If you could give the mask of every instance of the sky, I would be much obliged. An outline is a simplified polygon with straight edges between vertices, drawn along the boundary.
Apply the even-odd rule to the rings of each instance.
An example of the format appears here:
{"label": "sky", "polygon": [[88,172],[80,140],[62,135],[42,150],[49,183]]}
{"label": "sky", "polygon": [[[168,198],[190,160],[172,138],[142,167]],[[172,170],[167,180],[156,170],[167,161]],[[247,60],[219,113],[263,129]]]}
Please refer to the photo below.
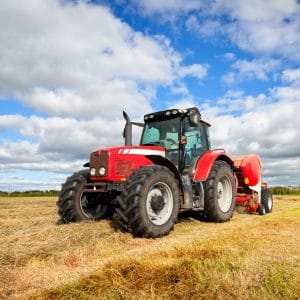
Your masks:
{"label": "sky", "polygon": [[263,179],[271,185],[300,185],[300,1],[292,0],[217,0],[213,1],[197,0],[117,0],[113,1],[29,0],[1,0],[0,5],[0,190],[58,189],[67,176],[81,169],[83,164],[89,160],[89,154],[94,150],[109,146],[123,145],[122,133],[124,124],[122,113],[123,109],[136,121],[143,121],[143,114],[175,107],[182,108],[198,106],[204,119],[212,123],[210,134],[213,148],[225,148],[229,155],[254,153],[260,155],[263,167]]}

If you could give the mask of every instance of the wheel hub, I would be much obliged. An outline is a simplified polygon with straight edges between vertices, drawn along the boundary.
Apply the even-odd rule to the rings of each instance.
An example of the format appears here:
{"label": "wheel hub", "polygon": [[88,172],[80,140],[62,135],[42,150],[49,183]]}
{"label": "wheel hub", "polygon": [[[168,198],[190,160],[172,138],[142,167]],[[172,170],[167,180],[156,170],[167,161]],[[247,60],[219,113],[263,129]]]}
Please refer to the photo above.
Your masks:
{"label": "wheel hub", "polygon": [[230,180],[228,177],[229,176],[224,176],[222,177],[221,177],[219,183],[218,181],[217,190],[217,198],[219,206],[222,212],[226,213],[230,208],[231,207],[232,199],[232,188]]}
{"label": "wheel hub", "polygon": [[146,212],[150,221],[155,225],[162,225],[166,223],[169,219],[172,214],[173,208],[173,201],[174,201],[171,189],[166,183],[162,182],[157,182],[150,188],[147,196],[146,205]]}
{"label": "wheel hub", "polygon": [[151,199],[150,203],[152,210],[156,213],[157,213],[163,209],[165,205],[164,198],[160,195],[156,196],[153,196]]}

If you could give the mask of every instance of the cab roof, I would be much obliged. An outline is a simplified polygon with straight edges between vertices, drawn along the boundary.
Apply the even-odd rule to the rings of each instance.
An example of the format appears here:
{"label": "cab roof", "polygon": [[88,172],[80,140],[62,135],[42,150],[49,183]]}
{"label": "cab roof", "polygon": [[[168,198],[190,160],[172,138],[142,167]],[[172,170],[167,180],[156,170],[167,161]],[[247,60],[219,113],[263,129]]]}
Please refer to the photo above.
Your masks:
{"label": "cab roof", "polygon": [[211,126],[211,124],[205,121],[201,118],[201,114],[198,108],[196,107],[190,107],[192,108],[182,109],[175,109],[177,108],[161,111],[155,112],[144,115],[144,121],[146,122],[159,121],[174,118],[180,116],[184,117],[188,116],[192,113],[196,113],[199,117],[200,122],[204,123],[209,126]]}

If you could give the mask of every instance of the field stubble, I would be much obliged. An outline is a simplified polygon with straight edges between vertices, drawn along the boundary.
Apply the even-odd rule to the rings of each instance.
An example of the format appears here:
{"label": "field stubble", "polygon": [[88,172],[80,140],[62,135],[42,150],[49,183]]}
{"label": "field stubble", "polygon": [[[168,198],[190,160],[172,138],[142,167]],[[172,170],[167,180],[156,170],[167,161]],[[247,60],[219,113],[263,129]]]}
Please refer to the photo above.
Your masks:
{"label": "field stubble", "polygon": [[37,299],[199,299],[229,299],[300,299],[300,196],[275,196],[274,211],[266,216],[235,214],[231,222],[220,224],[200,222],[194,214],[181,217],[170,235],[157,239],[134,239],[130,234],[117,232],[109,220],[61,225],[57,225],[56,199],[44,197],[38,198],[0,198],[0,298]]}

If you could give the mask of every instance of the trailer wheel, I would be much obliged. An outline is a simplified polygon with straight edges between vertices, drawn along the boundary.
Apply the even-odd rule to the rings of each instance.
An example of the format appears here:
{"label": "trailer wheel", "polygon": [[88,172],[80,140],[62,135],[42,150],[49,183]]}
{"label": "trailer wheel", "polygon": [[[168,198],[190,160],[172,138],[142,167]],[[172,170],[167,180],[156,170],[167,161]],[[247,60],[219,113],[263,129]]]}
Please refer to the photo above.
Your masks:
{"label": "trailer wheel", "polygon": [[83,192],[84,185],[87,181],[88,175],[88,170],[82,170],[71,175],[62,186],[57,203],[59,216],[64,223],[72,222],[76,222],[86,220],[97,220],[105,217],[109,209],[109,207],[105,200],[100,198],[98,194],[87,194]]}
{"label": "trailer wheel", "polygon": [[271,191],[268,189],[262,188],[261,193],[261,202],[265,209],[266,214],[267,213],[270,213],[272,211],[273,207],[273,199]]}
{"label": "trailer wheel", "polygon": [[178,183],[173,173],[166,167],[156,165],[144,167],[135,171],[128,179],[128,181],[121,196],[122,201],[118,208],[117,212],[119,216],[121,226],[125,224],[125,228],[132,232],[134,236],[141,237],[149,237],[153,238],[162,236],[167,234],[172,230],[177,219],[179,208],[179,190]]}
{"label": "trailer wheel", "polygon": [[234,178],[233,173],[230,167],[226,162],[222,161],[216,161],[213,166],[207,179],[204,183],[204,214],[210,221],[219,222],[224,222],[229,221],[233,214],[235,206],[235,182]]}
{"label": "trailer wheel", "polygon": [[258,211],[259,215],[265,215],[266,214],[266,210],[264,205],[263,204],[259,204],[258,208],[257,209],[257,213]]}

